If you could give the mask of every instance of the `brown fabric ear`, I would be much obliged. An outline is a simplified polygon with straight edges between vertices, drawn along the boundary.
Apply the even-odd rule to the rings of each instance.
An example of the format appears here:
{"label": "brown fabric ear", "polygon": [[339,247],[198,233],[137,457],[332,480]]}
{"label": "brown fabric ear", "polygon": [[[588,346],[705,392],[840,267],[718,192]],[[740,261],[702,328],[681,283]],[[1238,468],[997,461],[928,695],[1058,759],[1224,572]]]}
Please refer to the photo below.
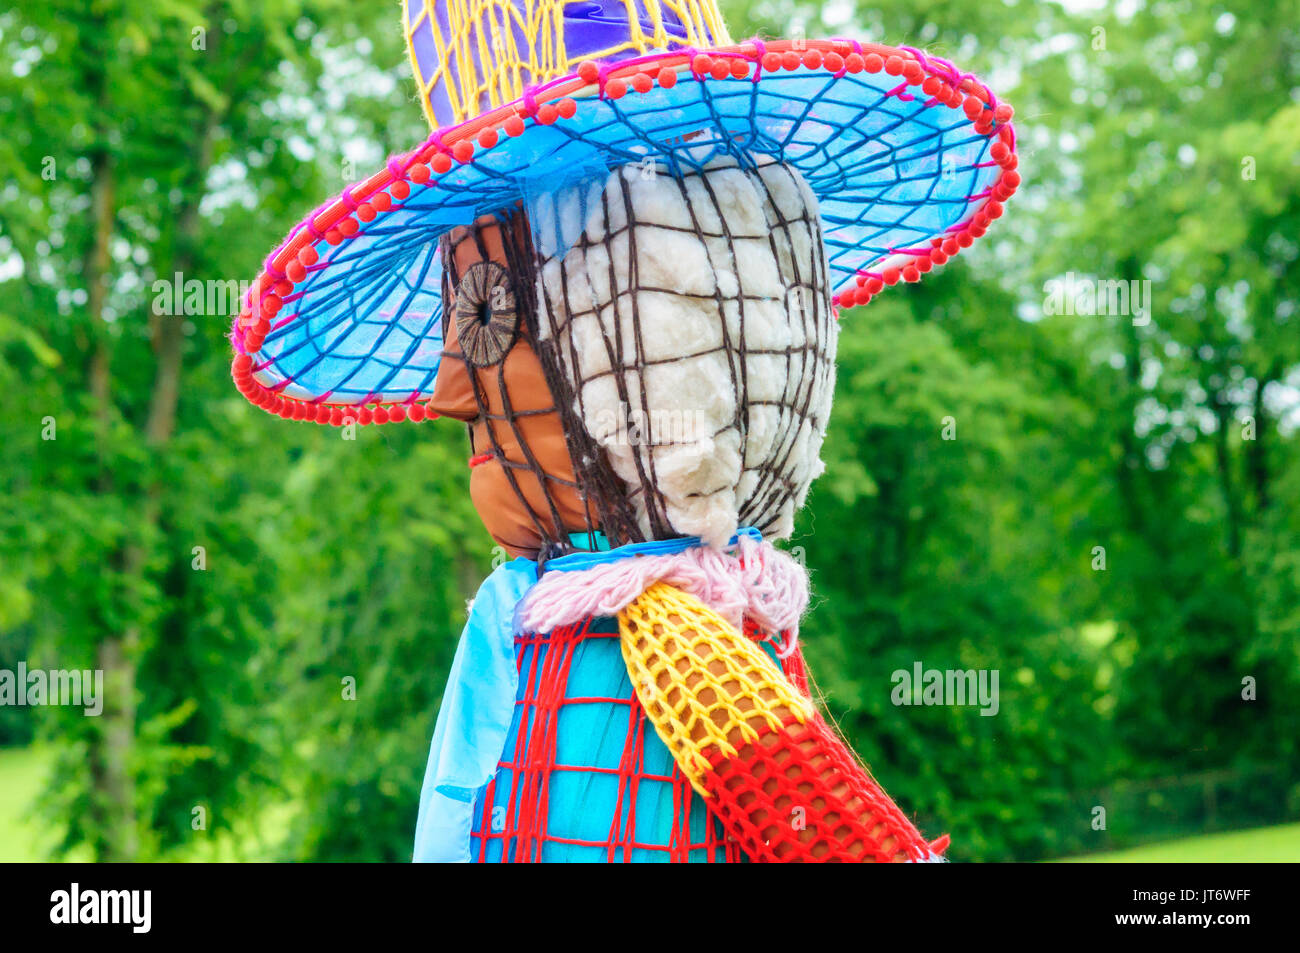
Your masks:
{"label": "brown fabric ear", "polygon": [[[466,227],[455,229],[444,239],[444,352],[429,409],[469,424],[472,451],[471,496],[476,509],[492,537],[513,555],[534,558],[549,544],[565,544],[570,533],[595,530],[595,520],[585,505],[571,461],[562,418],[531,339],[525,318],[532,299],[533,260],[524,213],[515,210],[500,217],[487,216]],[[511,302],[516,312],[513,323],[508,312]]]}

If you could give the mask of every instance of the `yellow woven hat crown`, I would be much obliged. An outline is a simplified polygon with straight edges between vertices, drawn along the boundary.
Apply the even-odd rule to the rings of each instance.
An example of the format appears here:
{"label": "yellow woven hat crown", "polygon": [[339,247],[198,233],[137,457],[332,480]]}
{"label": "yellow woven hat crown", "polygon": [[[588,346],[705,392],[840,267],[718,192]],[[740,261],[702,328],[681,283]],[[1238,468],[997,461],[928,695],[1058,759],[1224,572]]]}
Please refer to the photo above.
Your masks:
{"label": "yellow woven hat crown", "polygon": [[404,0],[407,42],[426,117],[434,130],[461,123],[489,109],[521,98],[529,87],[573,74],[582,60],[611,61],[670,49],[727,45],[731,43],[721,14],[713,0],[426,0]]}

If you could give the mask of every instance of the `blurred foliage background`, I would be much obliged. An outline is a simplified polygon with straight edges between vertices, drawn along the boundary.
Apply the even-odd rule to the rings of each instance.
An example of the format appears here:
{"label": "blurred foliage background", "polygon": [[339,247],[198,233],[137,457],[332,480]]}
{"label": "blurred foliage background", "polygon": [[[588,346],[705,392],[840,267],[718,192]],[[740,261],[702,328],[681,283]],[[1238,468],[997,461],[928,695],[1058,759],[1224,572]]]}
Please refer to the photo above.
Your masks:
{"label": "blurred foliage background", "polygon": [[[734,36],[848,35],[924,47],[977,72],[1016,106],[1025,185],[982,244],[935,274],[843,315],[839,389],[823,476],[791,544],[804,549],[816,589],[804,644],[829,710],[889,790],[929,834],[952,833],[954,860],[1041,859],[1300,818],[1300,288],[1300,2],[916,0],[735,3],[724,2]],[[332,429],[271,419],[245,403],[228,379],[228,315],[154,316],[151,287],[160,278],[251,279],[277,240],[310,209],[426,135],[402,45],[397,5],[324,0],[22,0],[0,14],[0,518],[0,668],[103,668],[109,685],[104,715],[87,719],[78,709],[0,707],[0,858],[406,860],[425,754],[467,600],[491,565],[491,544],[468,503],[464,432],[452,423],[363,428],[353,443]],[[925,667],[999,670],[1001,711],[892,705],[892,671]],[[1064,276],[1150,280],[1152,317],[1045,315],[1048,283]]]}

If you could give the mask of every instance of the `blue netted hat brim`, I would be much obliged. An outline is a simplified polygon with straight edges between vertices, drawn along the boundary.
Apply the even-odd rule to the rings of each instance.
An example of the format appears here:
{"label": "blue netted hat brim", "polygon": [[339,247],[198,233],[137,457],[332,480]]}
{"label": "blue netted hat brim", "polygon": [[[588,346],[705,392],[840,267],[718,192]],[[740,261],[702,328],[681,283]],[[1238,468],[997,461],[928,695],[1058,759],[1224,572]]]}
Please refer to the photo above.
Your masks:
{"label": "blue netted hat brim", "polygon": [[270,257],[233,329],[235,381],[250,400],[284,417],[339,423],[363,415],[363,422],[426,417],[421,403],[433,390],[442,351],[442,267],[438,241],[447,231],[571,181],[574,171],[647,162],[686,174],[725,159],[749,164],[769,157],[797,168],[819,201],[835,305],[862,304],[885,285],[917,278],[978,238],[1019,183],[1009,109],[976,79],[918,51],[836,41],[752,42],[720,51],[657,54],[601,69],[593,65],[461,126],[438,131],[419,150],[389,161],[384,169],[308,217]]}

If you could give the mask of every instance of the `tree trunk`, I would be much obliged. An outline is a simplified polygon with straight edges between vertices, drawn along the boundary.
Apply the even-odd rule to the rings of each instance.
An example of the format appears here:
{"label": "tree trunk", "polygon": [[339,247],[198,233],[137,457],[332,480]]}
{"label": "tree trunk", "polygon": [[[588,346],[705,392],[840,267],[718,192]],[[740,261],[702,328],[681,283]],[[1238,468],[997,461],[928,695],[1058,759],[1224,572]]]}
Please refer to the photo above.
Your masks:
{"label": "tree trunk", "polygon": [[[1136,433],[1137,411],[1142,395],[1141,381],[1142,345],[1137,328],[1130,319],[1120,318],[1125,352],[1124,381],[1125,386],[1121,400],[1122,412],[1116,416],[1121,428],[1117,436],[1121,451],[1116,472],[1118,494],[1124,509],[1127,526],[1150,546],[1158,542],[1149,531],[1148,509],[1145,503],[1147,487],[1145,483],[1147,468],[1145,452]],[[1127,258],[1120,265],[1121,279],[1128,281],[1140,279],[1140,270],[1135,259]]]}
{"label": "tree trunk", "polygon": [[1265,374],[1258,379],[1252,403],[1252,416],[1254,424],[1254,439],[1246,444],[1246,462],[1255,503],[1255,511],[1258,515],[1269,508],[1271,501],[1267,452],[1264,395],[1267,388],[1281,377],[1283,366],[1281,359],[1276,359]]}
{"label": "tree trunk", "polygon": [[[82,277],[87,295],[85,334],[77,336],[88,352],[87,384],[94,403],[94,422],[98,465],[94,480],[94,491],[103,496],[114,492],[110,433],[114,416],[112,385],[112,341],[103,323],[109,283],[110,251],[116,220],[116,157],[109,143],[110,84],[107,75],[107,49],[89,50],[81,85],[94,101],[93,143],[88,156],[91,168],[90,193],[91,237],[82,262]],[[104,706],[90,736],[88,767],[91,778],[91,846],[98,860],[130,860],[136,853],[135,787],[130,763],[135,727],[135,670],[128,636],[103,627],[96,645],[96,665],[104,674]],[[101,15],[91,13],[86,35],[101,38],[106,25]],[[110,571],[121,571],[120,555],[110,558]]]}
{"label": "tree trunk", "polygon": [[1212,395],[1212,406],[1217,422],[1214,444],[1218,474],[1226,512],[1226,545],[1229,556],[1235,561],[1241,555],[1242,541],[1242,524],[1243,516],[1241,503],[1233,473],[1229,429],[1234,422],[1231,403],[1225,391],[1221,389]]}
{"label": "tree trunk", "polygon": [[[137,850],[134,781],[129,762],[135,731],[135,673],[131,633],[102,632],[96,651],[96,665],[104,673],[104,708],[92,737],[88,760],[92,784],[91,810],[95,817],[93,849],[97,858],[110,861],[132,860]],[[115,161],[101,129],[91,158],[91,208],[94,234],[84,259],[82,276],[87,290],[88,341],[92,350],[88,368],[88,387],[94,401],[96,436],[99,464],[94,486],[100,495],[113,492],[108,436],[113,417],[110,340],[102,326],[107,289],[110,242],[114,232],[115,206]],[[126,570],[124,558],[115,560],[114,570]],[[103,87],[97,99],[101,108],[107,104]]]}
{"label": "tree trunk", "polygon": [[[130,861],[136,859],[138,844],[134,778],[130,761],[136,738],[136,661],[142,634],[139,624],[131,623],[121,633],[105,632],[98,645],[97,663],[105,675],[105,706],[89,757],[97,812],[95,854],[104,861]],[[111,415],[111,369],[106,335],[100,334],[114,218],[112,156],[104,146],[92,158],[92,207],[95,217],[95,238],[86,261],[89,315],[96,347],[90,366],[91,390],[96,399],[102,456]],[[150,329],[156,365],[143,438],[153,453],[159,456],[175,431],[181,380],[185,319],[173,314],[151,321]],[[178,210],[173,268],[187,274],[196,267],[203,186],[212,161],[213,142],[223,116],[205,104],[196,145],[188,158],[190,166],[182,203]],[[143,574],[147,557],[143,542],[160,522],[164,486],[155,480],[143,488],[136,540],[123,546],[113,563],[126,581]],[[98,491],[110,492],[112,478],[103,455]],[[106,85],[100,88],[101,113],[107,104]]]}

